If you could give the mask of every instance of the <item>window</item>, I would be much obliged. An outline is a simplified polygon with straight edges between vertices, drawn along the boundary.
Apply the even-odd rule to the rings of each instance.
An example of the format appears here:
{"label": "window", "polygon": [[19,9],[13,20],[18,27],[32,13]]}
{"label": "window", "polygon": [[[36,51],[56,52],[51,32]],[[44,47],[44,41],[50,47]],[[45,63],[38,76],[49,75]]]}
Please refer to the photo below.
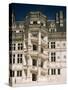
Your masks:
{"label": "window", "polygon": [[43,61],[41,61],[41,67],[43,67]]}
{"label": "window", "polygon": [[59,69],[51,68],[53,69],[48,69],[48,75],[57,75],[57,71],[59,76],[60,74],[60,69]]}
{"label": "window", "polygon": [[22,63],[22,54],[18,54],[17,57],[17,63]]}
{"label": "window", "polygon": [[60,69],[58,69],[58,75],[60,75]]}
{"label": "window", "polygon": [[37,24],[37,21],[33,21],[33,24]]}
{"label": "window", "polygon": [[51,69],[51,75],[56,75],[56,69]]}
{"label": "window", "polygon": [[53,69],[51,69],[51,75],[53,75]]}
{"label": "window", "polygon": [[33,45],[33,50],[37,50],[37,46],[35,45]]}
{"label": "window", "polygon": [[12,64],[12,54],[10,54],[9,57],[9,63]]}
{"label": "window", "polygon": [[36,81],[37,79],[37,75],[36,74],[32,74],[32,81]]}
{"label": "window", "polygon": [[17,71],[17,76],[19,76],[17,77],[22,76],[22,71]]}
{"label": "window", "polygon": [[16,44],[12,44],[12,50],[15,50],[16,48]]}
{"label": "window", "polygon": [[11,70],[10,71],[10,77],[14,77],[15,72]]}
{"label": "window", "polygon": [[57,53],[53,52],[51,54],[51,62],[55,62],[56,60],[56,54]]}
{"label": "window", "polygon": [[15,54],[13,54],[13,65],[15,62]]}
{"label": "window", "polygon": [[53,27],[51,30],[52,33],[56,31],[55,30]]}
{"label": "window", "polygon": [[51,42],[51,48],[55,48],[55,42]]}
{"label": "window", "polygon": [[43,48],[41,48],[41,53],[43,53]]}
{"label": "window", "polygon": [[12,44],[10,42],[9,46],[9,50],[12,50]]}
{"label": "window", "polygon": [[35,66],[37,66],[37,60],[33,59],[32,65]]}
{"label": "window", "polygon": [[20,34],[21,33],[24,31],[20,30]]}
{"label": "window", "polygon": [[18,50],[22,50],[23,48],[23,44],[22,43],[18,43]]}
{"label": "window", "polygon": [[48,43],[48,49],[49,47],[49,41]]}
{"label": "window", "polygon": [[54,73],[52,74],[56,75],[56,69],[54,69]]}
{"label": "window", "polygon": [[8,63],[12,64],[13,63],[14,65],[15,61],[15,54],[12,55],[11,53],[9,58],[10,60],[10,62]]}

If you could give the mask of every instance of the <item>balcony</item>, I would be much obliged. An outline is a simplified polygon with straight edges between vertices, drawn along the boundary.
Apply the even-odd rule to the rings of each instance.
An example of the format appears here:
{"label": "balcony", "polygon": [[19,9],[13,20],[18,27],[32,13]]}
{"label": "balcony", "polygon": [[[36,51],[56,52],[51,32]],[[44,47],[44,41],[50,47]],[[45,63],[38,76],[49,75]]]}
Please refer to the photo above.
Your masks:
{"label": "balcony", "polygon": [[40,24],[31,24],[33,25],[29,25],[30,30],[32,31],[36,30],[34,31],[39,31],[39,29],[43,29],[42,30],[45,34],[46,30],[45,26],[41,26]]}
{"label": "balcony", "polygon": [[18,35],[12,35],[11,39],[12,37],[12,40],[17,41],[21,41],[22,39],[22,35],[16,36]]}
{"label": "balcony", "polygon": [[48,60],[48,54],[40,53],[39,56],[41,58],[44,60]]}
{"label": "balcony", "polygon": [[51,68],[53,68],[58,67],[56,68],[62,67],[60,68],[65,67],[65,62],[60,61],[50,62],[52,61],[48,62],[48,65],[47,66]]}
{"label": "balcony", "polygon": [[31,72],[37,72],[38,68],[37,66],[31,66],[30,69]]}
{"label": "balcony", "polygon": [[41,74],[45,76],[48,72],[47,69],[41,68],[40,67],[41,73]]}
{"label": "balcony", "polygon": [[31,41],[38,43],[36,42],[38,42],[38,38],[33,36],[31,37]]}
{"label": "balcony", "polygon": [[15,70],[19,70],[23,68],[23,64],[21,63],[22,64],[17,63],[19,64],[10,64],[9,67],[10,69]]}
{"label": "balcony", "polygon": [[42,25],[35,24],[31,24],[33,25],[29,24],[29,28],[40,28],[41,26]]}
{"label": "balcony", "polygon": [[47,48],[48,47],[47,42],[42,39],[41,41],[41,45]]}
{"label": "balcony", "polygon": [[37,56],[38,55],[38,51],[37,50],[35,51],[31,51],[30,54],[32,56]]}

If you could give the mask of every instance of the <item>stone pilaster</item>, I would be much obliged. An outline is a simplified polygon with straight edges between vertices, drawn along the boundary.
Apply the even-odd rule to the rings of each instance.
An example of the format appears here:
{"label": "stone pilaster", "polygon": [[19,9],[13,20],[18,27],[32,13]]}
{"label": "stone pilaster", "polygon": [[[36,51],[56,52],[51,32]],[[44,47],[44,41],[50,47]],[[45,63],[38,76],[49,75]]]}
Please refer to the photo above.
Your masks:
{"label": "stone pilaster", "polygon": [[39,30],[38,39],[38,51],[40,54],[41,50],[41,32]]}

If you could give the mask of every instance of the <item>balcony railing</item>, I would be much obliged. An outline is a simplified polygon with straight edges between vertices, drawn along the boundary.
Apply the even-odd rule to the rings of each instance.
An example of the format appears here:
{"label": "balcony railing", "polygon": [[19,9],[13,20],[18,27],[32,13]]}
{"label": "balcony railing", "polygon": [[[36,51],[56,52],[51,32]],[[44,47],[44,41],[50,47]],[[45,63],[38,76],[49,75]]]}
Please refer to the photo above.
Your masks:
{"label": "balcony railing", "polygon": [[38,38],[34,36],[32,36],[31,39],[32,41],[37,42],[38,42]]}
{"label": "balcony railing", "polygon": [[41,39],[41,44],[46,45],[47,45],[47,42],[45,40]]}
{"label": "balcony railing", "polygon": [[41,30],[41,27],[44,31],[46,28],[47,27],[40,25],[42,24],[31,24],[33,25],[29,24],[29,28],[40,28]]}
{"label": "balcony railing", "polygon": [[40,55],[39,53],[39,57],[43,59],[44,60],[48,60],[48,54],[41,53]]}
{"label": "balcony railing", "polygon": [[38,55],[38,51],[37,50],[35,51],[31,51],[30,54],[32,56],[37,56]]}
{"label": "balcony railing", "polygon": [[42,25],[35,24],[31,24],[33,25],[29,24],[29,27],[32,28],[40,28],[41,26]]}

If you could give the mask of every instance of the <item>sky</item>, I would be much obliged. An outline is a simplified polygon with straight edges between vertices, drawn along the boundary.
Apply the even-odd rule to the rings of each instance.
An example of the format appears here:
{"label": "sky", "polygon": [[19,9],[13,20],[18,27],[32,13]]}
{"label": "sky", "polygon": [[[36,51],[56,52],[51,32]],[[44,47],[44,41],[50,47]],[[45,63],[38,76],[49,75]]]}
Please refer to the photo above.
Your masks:
{"label": "sky", "polygon": [[51,19],[55,19],[55,16],[56,12],[63,11],[64,13],[64,18],[66,18],[66,7],[64,6],[53,6],[45,5],[41,5],[27,4],[21,4],[13,3],[12,5],[11,3],[12,11],[15,15],[16,22],[17,21],[24,20],[25,16],[31,11],[40,11],[45,15],[49,18],[47,19],[53,20]]}

